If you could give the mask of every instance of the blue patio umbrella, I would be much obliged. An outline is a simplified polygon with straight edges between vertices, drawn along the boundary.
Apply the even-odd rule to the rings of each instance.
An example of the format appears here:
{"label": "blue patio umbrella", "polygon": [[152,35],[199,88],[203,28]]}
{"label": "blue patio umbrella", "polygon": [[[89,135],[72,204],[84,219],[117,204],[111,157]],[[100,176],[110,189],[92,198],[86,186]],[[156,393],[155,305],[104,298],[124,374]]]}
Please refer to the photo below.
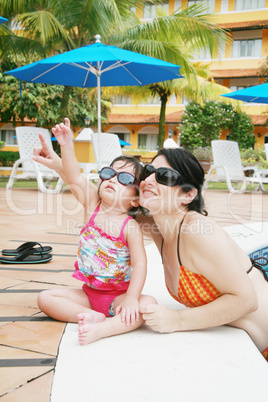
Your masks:
{"label": "blue patio umbrella", "polygon": [[119,138],[120,145],[123,146],[128,146],[126,145],[130,146],[133,145],[129,143],[120,139]]}
{"label": "blue patio umbrella", "polygon": [[0,17],[0,24],[9,20],[5,19],[7,18],[1,17]]}
{"label": "blue patio umbrella", "polygon": [[68,52],[50,57],[22,67],[6,72],[6,74],[10,74],[17,78],[28,82],[52,84],[80,87],[97,87],[98,91],[98,133],[101,134],[101,86],[105,87],[112,86],[142,86],[158,82],[175,79],[182,78],[180,71],[180,66],[176,65],[151,57],[112,46],[103,45],[100,41],[100,35],[96,35],[96,43],[72,50]]}
{"label": "blue patio umbrella", "polygon": [[242,89],[237,91],[222,95],[222,96],[239,100],[252,103],[268,103],[268,83],[250,87]]}
{"label": "blue patio umbrella", "polygon": [[80,87],[98,87],[98,133],[101,133],[101,99],[100,92],[101,86],[105,87],[110,86],[140,86],[173,79],[182,78],[179,66],[151,57],[112,46],[103,45],[100,41],[100,36],[96,34],[96,43],[72,50],[68,52],[50,57],[22,67],[6,72],[6,74],[10,74],[17,78],[28,82],[52,84]]}

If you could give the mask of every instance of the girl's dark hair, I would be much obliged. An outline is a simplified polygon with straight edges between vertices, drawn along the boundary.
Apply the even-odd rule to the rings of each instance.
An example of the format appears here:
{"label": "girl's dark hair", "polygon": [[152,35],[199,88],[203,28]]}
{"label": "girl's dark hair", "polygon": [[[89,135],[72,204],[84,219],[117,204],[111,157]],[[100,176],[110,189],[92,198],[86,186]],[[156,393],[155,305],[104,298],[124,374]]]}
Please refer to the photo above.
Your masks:
{"label": "girl's dark hair", "polygon": [[[116,162],[121,161],[125,163],[122,167],[129,165],[133,166],[134,170],[134,174],[136,178],[138,183],[139,183],[140,176],[142,169],[143,166],[141,164],[136,158],[128,156],[121,155],[116,158],[111,162],[110,167],[112,167]],[[131,216],[134,218],[139,214],[142,212],[142,207],[138,206],[139,207],[133,207],[127,212],[129,216]],[[134,187],[136,188],[137,195],[139,195],[139,191],[138,187]],[[98,190],[98,196],[99,194],[99,188]]]}
{"label": "girl's dark hair", "polygon": [[139,161],[135,158],[134,157],[121,155],[114,159],[110,165],[111,167],[118,161],[120,161],[125,162],[123,166],[123,167],[127,165],[132,165],[134,169],[134,174],[139,184],[140,173],[141,175],[142,167],[143,167]]}
{"label": "girl's dark hair", "polygon": [[159,150],[157,154],[153,159],[153,160],[158,156],[163,155],[171,167],[176,170],[181,174],[183,181],[182,185],[180,185],[182,191],[186,193],[190,191],[193,187],[197,189],[198,193],[194,199],[191,203],[187,205],[188,211],[192,210],[207,216],[207,212],[204,208],[204,200],[202,194],[202,189],[204,178],[204,171],[202,167],[196,158],[192,153],[185,149],[181,148],[176,148],[168,149],[162,148],[164,149]]}

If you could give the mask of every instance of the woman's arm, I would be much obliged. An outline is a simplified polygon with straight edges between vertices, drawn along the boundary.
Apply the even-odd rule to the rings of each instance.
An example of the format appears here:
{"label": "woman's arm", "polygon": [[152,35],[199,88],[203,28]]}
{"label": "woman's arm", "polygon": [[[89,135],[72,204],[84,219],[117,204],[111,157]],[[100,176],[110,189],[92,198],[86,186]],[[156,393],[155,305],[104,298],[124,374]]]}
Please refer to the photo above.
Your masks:
{"label": "woman's arm", "polygon": [[209,235],[199,234],[187,234],[187,245],[184,250],[184,262],[191,249],[192,263],[196,270],[213,284],[221,293],[220,297],[208,304],[194,308],[178,311],[174,311],[163,306],[152,305],[144,308],[143,313],[143,317],[148,325],[153,329],[160,332],[172,332],[179,331],[194,330],[218,326],[231,323],[236,320],[256,310],[257,306],[257,295],[249,277],[247,276],[245,268],[237,256],[240,252],[232,245],[231,241],[222,229],[218,229],[215,225],[213,233]]}

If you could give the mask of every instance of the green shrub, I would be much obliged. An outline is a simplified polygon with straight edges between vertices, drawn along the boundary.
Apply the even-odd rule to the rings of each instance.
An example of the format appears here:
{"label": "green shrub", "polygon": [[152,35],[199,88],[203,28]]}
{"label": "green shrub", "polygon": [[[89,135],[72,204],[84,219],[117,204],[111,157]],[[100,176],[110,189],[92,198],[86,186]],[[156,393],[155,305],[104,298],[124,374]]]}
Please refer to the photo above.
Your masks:
{"label": "green shrub", "polygon": [[186,107],[181,119],[181,123],[178,128],[181,130],[180,141],[182,146],[191,150],[194,148],[211,146],[211,140],[219,140],[222,130],[228,130],[228,139],[234,141],[238,142],[240,149],[245,149],[254,146],[255,140],[253,133],[254,127],[249,116],[245,113],[236,111],[233,106],[222,102],[207,101],[202,105],[195,102],[190,102]]}
{"label": "green shrub", "polygon": [[253,166],[253,165],[257,166],[262,169],[267,169],[268,167],[268,163],[266,159],[266,155],[264,150],[263,149],[259,150],[255,150],[251,148],[250,148],[243,151],[241,151],[241,157],[243,164],[243,166]]}
{"label": "green shrub", "polygon": [[9,167],[14,165],[15,161],[19,159],[19,152],[4,151],[0,151],[0,166]]}

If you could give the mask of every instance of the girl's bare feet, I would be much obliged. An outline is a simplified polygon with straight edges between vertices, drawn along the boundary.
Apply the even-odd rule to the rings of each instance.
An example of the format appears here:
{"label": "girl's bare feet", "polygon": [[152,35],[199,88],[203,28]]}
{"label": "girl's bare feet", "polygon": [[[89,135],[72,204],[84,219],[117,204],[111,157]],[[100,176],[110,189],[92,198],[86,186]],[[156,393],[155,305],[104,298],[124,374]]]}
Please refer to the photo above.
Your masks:
{"label": "girl's bare feet", "polygon": [[98,324],[93,324],[79,325],[78,334],[78,340],[80,345],[86,345],[93,342],[103,338],[102,323],[96,323]]}
{"label": "girl's bare feet", "polygon": [[92,310],[90,311],[85,313],[81,313],[77,315],[77,319],[79,326],[84,325],[90,324],[94,324],[105,321],[106,319],[105,315],[101,313]]}

